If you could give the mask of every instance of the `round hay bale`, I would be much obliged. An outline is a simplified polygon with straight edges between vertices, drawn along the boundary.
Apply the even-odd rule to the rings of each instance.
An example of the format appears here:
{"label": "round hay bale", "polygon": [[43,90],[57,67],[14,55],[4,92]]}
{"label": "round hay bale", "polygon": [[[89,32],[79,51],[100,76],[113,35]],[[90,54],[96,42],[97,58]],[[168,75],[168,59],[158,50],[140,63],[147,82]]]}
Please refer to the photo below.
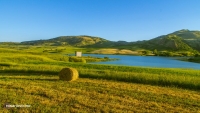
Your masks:
{"label": "round hay bale", "polygon": [[59,72],[59,76],[60,80],[68,81],[72,81],[78,79],[79,75],[77,70],[74,68],[64,68]]}

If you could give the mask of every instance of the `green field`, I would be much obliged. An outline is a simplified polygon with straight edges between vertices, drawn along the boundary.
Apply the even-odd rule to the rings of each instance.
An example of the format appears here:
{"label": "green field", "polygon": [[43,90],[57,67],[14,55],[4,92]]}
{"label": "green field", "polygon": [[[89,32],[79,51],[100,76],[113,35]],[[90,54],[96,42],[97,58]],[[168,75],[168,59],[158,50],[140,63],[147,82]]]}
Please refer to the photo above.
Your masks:
{"label": "green field", "polygon": [[[19,47],[5,46],[0,47],[0,93],[1,107],[0,112],[33,112],[37,113],[40,112],[44,113],[51,112],[63,112],[61,113],[70,112],[112,112],[131,112],[129,113],[138,112],[167,112],[165,113],[174,112],[192,112],[196,113],[200,112],[200,71],[191,69],[180,69],[158,68],[148,68],[125,66],[102,65],[73,62],[67,62],[59,58],[63,58],[63,54],[69,54],[74,52],[74,50],[81,50],[86,52],[86,49],[69,47],[65,48],[63,47],[55,48],[51,47],[23,46]],[[78,69],[80,78],[77,80],[72,82],[60,81],[58,75],[59,71],[65,67],[72,67]],[[23,107],[5,108],[3,105],[8,102],[11,105],[30,105],[30,107]],[[45,50],[49,50],[51,52],[42,52]],[[54,52],[57,50],[62,50],[59,52]]]}

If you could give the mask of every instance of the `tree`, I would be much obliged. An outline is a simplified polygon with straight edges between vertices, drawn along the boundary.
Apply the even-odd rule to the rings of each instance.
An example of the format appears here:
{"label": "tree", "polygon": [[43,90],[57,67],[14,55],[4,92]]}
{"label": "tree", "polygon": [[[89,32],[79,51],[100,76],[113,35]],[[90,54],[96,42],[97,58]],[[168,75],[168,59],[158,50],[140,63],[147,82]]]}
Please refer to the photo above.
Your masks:
{"label": "tree", "polygon": [[200,54],[197,53],[193,56],[197,57],[200,57]]}
{"label": "tree", "polygon": [[158,54],[157,49],[154,49],[153,53],[156,55]]}
{"label": "tree", "polygon": [[145,51],[142,51],[143,55],[147,55],[151,53],[151,52],[147,50],[143,50]]}

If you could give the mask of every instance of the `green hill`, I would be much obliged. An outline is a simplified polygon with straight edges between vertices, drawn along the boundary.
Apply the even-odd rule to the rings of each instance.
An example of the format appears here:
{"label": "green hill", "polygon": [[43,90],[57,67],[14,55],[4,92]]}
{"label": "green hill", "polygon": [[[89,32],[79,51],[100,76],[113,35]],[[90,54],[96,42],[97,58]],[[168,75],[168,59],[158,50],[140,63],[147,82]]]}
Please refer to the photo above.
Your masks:
{"label": "green hill", "polygon": [[90,36],[83,35],[81,36],[62,36],[50,39],[45,40],[41,40],[29,41],[21,42],[21,44],[32,45],[41,45],[60,46],[70,46],[83,47],[90,48],[88,47],[99,48],[110,48],[127,49],[134,50],[141,49],[152,50],[157,49],[157,50],[182,51],[191,51],[196,50],[200,51],[200,31],[192,31],[185,29],[177,31],[176,31],[172,33],[154,38],[150,40],[133,42],[119,41],[110,41],[103,38]]}
{"label": "green hill", "polygon": [[200,31],[191,31],[183,29],[169,34],[160,36],[152,39],[150,40],[139,42],[133,43],[132,47],[133,46],[139,46],[141,48],[151,50],[155,49],[160,50],[164,50],[181,51],[191,51],[196,50],[200,51]]}
{"label": "green hill", "polygon": [[68,45],[73,46],[85,46],[94,45],[98,43],[100,44],[103,43],[108,42],[108,40],[102,38],[89,36],[61,36],[59,37],[58,37],[46,40],[41,40],[29,41],[21,42],[22,44],[39,45],[48,45],[57,46],[66,45],[70,46]]}
{"label": "green hill", "polygon": [[21,44],[30,45],[40,45],[57,46],[68,46],[85,47],[96,47],[94,48],[114,47],[123,46],[129,44],[129,42],[123,41],[115,41],[117,42],[107,40],[103,38],[98,37],[88,36],[82,35],[84,36],[62,36],[50,39],[45,40],[41,40],[27,41],[21,42]]}
{"label": "green hill", "polygon": [[165,35],[167,36],[163,36],[156,38],[155,38],[143,43],[142,45],[141,43],[141,47],[151,49],[166,50],[171,50],[175,51],[179,50],[180,51],[182,50],[191,51],[193,50],[189,45],[182,41],[184,40],[180,37],[176,35]]}
{"label": "green hill", "polygon": [[184,30],[177,31],[171,34],[174,34],[182,38],[185,43],[186,43],[191,47],[199,51],[200,51],[200,31],[191,31],[183,29]]}
{"label": "green hill", "polygon": [[192,31],[185,29],[181,29],[183,30],[176,31],[170,34],[176,35],[180,37],[185,40],[193,40],[200,39],[200,31]]}

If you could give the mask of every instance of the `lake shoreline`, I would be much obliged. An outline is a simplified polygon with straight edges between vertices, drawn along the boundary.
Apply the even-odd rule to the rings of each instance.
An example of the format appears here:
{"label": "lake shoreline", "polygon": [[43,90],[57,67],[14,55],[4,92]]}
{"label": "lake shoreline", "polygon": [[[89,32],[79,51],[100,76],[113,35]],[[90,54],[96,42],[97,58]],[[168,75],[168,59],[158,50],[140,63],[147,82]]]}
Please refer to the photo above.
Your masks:
{"label": "lake shoreline", "polygon": [[196,69],[200,69],[200,64],[198,63],[184,61],[179,59],[180,57],[174,57],[156,56],[144,56],[126,55],[119,55],[101,54],[82,54],[85,56],[99,57],[101,58],[105,57],[112,58],[121,59],[116,61],[98,62],[94,62],[94,64],[106,64],[130,66],[153,67],[173,68],[179,68]]}
{"label": "lake shoreline", "polygon": [[118,55],[131,56],[143,56],[150,57],[148,56],[162,57],[170,57],[171,58],[172,57],[176,59],[177,60],[188,62],[199,63],[200,65],[200,58],[197,60],[191,60],[188,58],[195,58],[197,57],[185,56],[160,56],[152,54],[150,55],[141,55],[137,54],[139,55],[133,54],[108,54],[94,53],[86,53],[84,54],[89,54],[102,55]]}

